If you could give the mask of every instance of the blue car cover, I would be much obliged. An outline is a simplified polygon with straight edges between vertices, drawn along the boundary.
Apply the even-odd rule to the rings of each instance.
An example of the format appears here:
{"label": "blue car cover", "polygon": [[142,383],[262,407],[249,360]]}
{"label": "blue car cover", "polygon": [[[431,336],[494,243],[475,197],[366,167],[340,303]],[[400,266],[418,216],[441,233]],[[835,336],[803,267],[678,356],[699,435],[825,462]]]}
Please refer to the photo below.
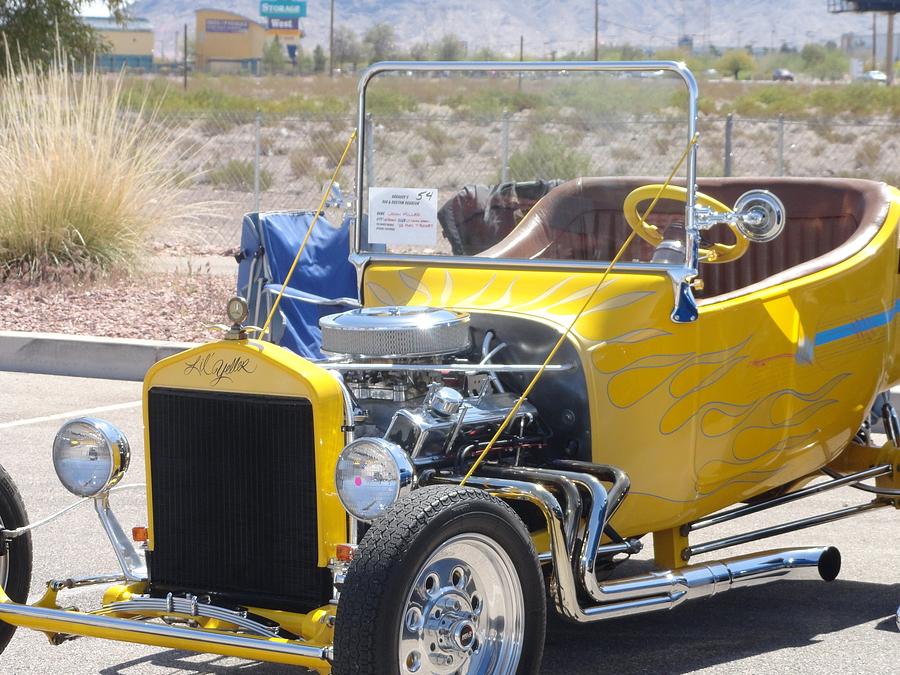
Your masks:
{"label": "blue car cover", "polygon": [[[321,334],[318,324],[320,318],[353,307],[357,299],[356,270],[349,261],[349,216],[336,228],[322,216],[317,221],[272,323],[270,340],[306,358],[321,359]],[[282,211],[247,215],[243,218],[237,285],[238,294],[246,298],[250,307],[249,324],[262,326],[300,245],[314,219],[312,211]]]}

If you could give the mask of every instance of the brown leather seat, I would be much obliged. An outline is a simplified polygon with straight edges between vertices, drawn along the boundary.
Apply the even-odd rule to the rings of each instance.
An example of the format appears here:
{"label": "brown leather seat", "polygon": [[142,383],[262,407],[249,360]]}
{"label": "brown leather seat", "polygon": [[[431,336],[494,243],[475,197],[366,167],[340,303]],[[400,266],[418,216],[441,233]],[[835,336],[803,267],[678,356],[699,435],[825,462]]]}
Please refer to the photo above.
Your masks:
{"label": "brown leather seat", "polygon": [[[883,219],[889,196],[885,184],[854,179],[723,178],[699,180],[699,189],[726,204],[733,204],[740,195],[751,189],[769,189],[784,201],[788,217],[784,233],[770,243],[753,243],[743,257],[731,263],[700,265],[705,298],[729,293],[822,257],[821,265],[807,265],[809,272],[832,263],[827,254]],[[479,255],[502,258],[610,261],[632,230],[624,220],[622,205],[626,196],[636,187],[662,181],[652,178],[581,178],[562,184],[538,202],[509,235]],[[659,203],[649,221],[661,226],[684,219],[683,204],[665,199]],[[625,251],[622,261],[650,261],[654,247],[637,237]],[[734,240],[725,227],[705,234],[709,240],[729,242]]]}

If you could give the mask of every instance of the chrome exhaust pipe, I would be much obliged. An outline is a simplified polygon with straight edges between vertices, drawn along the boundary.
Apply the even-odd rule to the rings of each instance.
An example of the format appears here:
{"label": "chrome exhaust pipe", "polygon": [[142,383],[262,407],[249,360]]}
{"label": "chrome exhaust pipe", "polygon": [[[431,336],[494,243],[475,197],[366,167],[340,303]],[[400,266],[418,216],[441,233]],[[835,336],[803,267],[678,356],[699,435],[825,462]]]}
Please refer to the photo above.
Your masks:
{"label": "chrome exhaust pipe", "polygon": [[600,585],[600,589],[607,601],[618,601],[642,598],[662,594],[669,597],[672,608],[686,600],[698,597],[709,597],[730,589],[765,584],[784,579],[820,579],[829,582],[837,578],[841,565],[841,555],[834,546],[802,549],[781,549],[689,566],[684,568],[613,581]]}
{"label": "chrome exhaust pipe", "polygon": [[[838,576],[841,560],[839,551],[832,547],[776,550],[623,579],[600,584],[594,580],[593,589],[603,600],[592,606],[582,607],[579,601],[572,558],[567,549],[566,514],[556,497],[542,485],[522,480],[495,477],[471,476],[467,482],[505,499],[527,501],[540,508],[547,520],[553,566],[551,592],[557,611],[563,616],[575,622],[585,623],[673,608],[688,599],[711,596],[729,589],[763,584],[787,578],[800,579],[820,578],[831,582]],[[459,484],[460,476],[435,476],[429,480],[438,483]]]}

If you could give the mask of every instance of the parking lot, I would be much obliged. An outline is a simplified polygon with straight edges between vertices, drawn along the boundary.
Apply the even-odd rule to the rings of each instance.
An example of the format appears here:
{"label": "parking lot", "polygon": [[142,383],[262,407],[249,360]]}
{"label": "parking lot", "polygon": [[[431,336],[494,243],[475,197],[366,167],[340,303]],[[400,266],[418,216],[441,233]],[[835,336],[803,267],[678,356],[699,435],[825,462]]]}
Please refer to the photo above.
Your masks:
{"label": "parking lot", "polygon": [[[900,601],[900,513],[884,508],[859,517],[740,547],[723,556],[786,546],[835,544],[843,554],[843,570],[837,582],[785,581],[689,603],[675,610],[582,627],[552,625],[548,634],[543,672],[572,674],[603,673],[822,673],[897,673],[900,662],[900,635],[893,616]],[[124,484],[142,483],[144,451],[140,405],[141,383],[0,372],[0,460],[19,486],[32,519],[41,518],[75,499],[57,482],[49,450],[54,433],[67,417],[85,414],[106,418],[121,428],[132,442],[132,465]],[[79,675],[91,673],[296,673],[294,668],[84,638],[52,648],[42,634],[20,630],[0,660],[0,672]],[[31,601],[36,600],[48,579],[113,572],[118,568],[115,558],[91,506],[85,505],[33,533],[35,556]],[[866,501],[864,494],[845,488],[721,527],[713,536],[733,533]],[[142,489],[117,492],[112,503],[126,530],[146,522]],[[99,590],[88,588],[61,593],[61,602],[83,608],[97,607]],[[629,565],[634,569],[646,569],[647,551]]]}

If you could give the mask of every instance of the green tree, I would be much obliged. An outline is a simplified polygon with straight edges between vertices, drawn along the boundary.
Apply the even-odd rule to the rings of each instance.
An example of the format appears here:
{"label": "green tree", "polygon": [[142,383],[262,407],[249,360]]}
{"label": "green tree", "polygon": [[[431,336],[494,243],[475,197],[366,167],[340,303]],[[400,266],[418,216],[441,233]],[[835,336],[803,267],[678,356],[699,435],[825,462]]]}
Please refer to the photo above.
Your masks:
{"label": "green tree", "polygon": [[273,40],[266,44],[263,53],[262,62],[267,73],[275,73],[280,72],[284,69],[287,59],[284,49],[277,36]]}
{"label": "green tree", "polygon": [[317,73],[323,72],[325,70],[326,62],[325,52],[321,45],[316,45],[313,52],[313,71]]}
{"label": "green tree", "polygon": [[487,47],[482,47],[474,54],[474,59],[478,61],[499,61],[503,60],[501,56],[493,50]]}
{"label": "green tree", "polygon": [[[88,0],[0,0],[0,29],[14,59],[18,61],[20,55],[24,62],[50,63],[55,53],[60,50],[73,60],[83,62],[91,59],[95,53],[106,51],[108,47],[98,33],[81,20],[79,13]],[[105,0],[116,20],[122,22],[125,18],[125,0]],[[0,49],[0,64],[5,68],[6,55],[4,50]]]}
{"label": "green tree", "polygon": [[430,53],[430,45],[426,42],[420,42],[412,45],[409,52],[410,60],[417,61],[423,61],[428,60]]}
{"label": "green tree", "polygon": [[453,61],[462,60],[466,54],[466,44],[454,34],[445,34],[438,43],[436,49],[436,55],[438,60],[447,61]]}
{"label": "green tree", "polygon": [[620,52],[621,54],[621,59],[626,61],[641,60],[645,59],[645,53],[641,48],[633,46],[629,44],[622,45]]}
{"label": "green tree", "polygon": [[819,79],[835,81],[842,78],[849,71],[849,59],[832,43],[826,46],[815,44],[805,44],[800,53],[803,64],[802,69],[807,73]]}
{"label": "green tree", "polygon": [[390,59],[396,53],[396,35],[392,25],[384,22],[373,25],[366,33],[363,40],[369,49],[371,63]]}
{"label": "green tree", "polygon": [[347,63],[351,63],[355,71],[362,59],[362,48],[357,34],[349,28],[341,26],[342,27],[336,27],[334,35],[334,67],[342,67]]}
{"label": "green tree", "polygon": [[726,52],[717,62],[716,68],[723,73],[731,75],[737,80],[742,73],[746,75],[753,72],[755,66],[755,62],[752,56],[745,50],[738,49]]}

